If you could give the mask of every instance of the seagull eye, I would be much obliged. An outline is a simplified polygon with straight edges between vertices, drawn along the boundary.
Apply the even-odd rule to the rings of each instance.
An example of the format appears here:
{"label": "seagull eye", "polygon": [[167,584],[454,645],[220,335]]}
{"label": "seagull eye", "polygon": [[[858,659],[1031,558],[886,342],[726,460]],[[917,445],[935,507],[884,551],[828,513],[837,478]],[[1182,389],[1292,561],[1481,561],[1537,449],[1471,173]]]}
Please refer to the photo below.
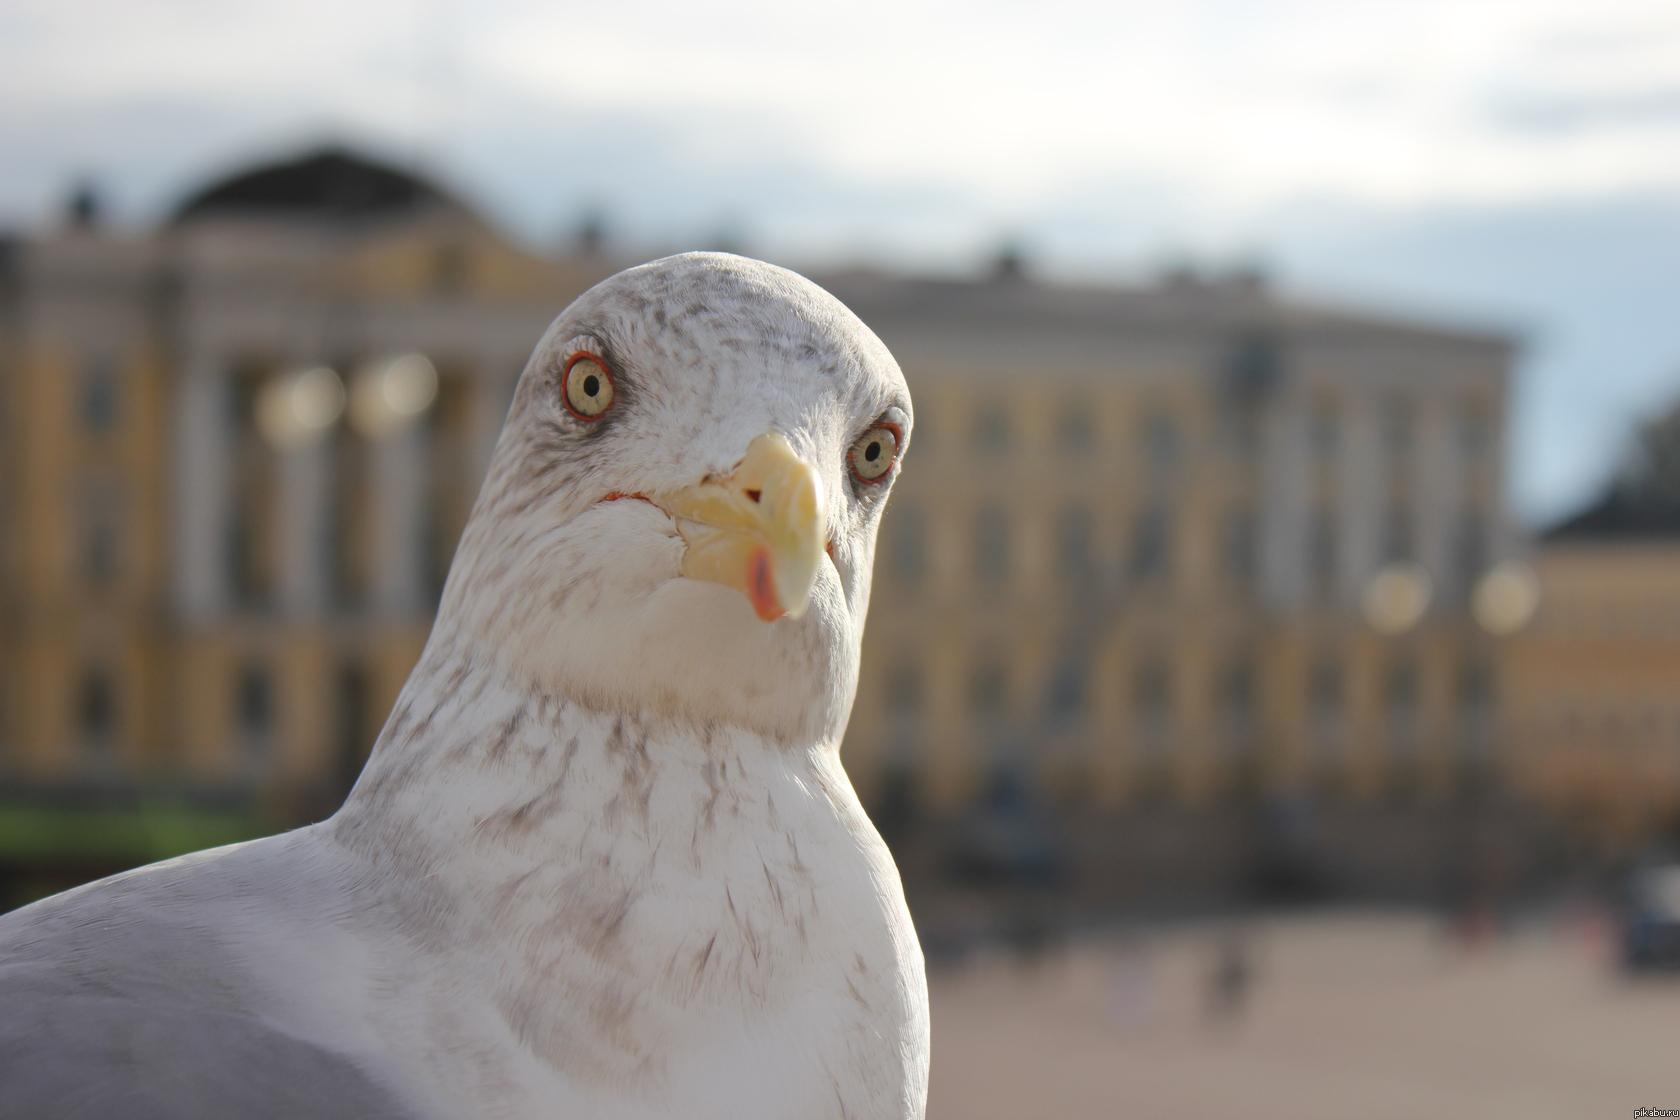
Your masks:
{"label": "seagull eye", "polygon": [[573,354],[567,361],[563,371],[562,398],[567,411],[576,418],[588,422],[596,421],[613,406],[615,395],[613,378],[605,359],[594,353],[583,351]]}
{"label": "seagull eye", "polygon": [[898,456],[900,438],[897,428],[885,423],[879,423],[863,434],[848,450],[848,461],[851,472],[859,481],[868,484],[878,483],[888,475],[895,463]]}

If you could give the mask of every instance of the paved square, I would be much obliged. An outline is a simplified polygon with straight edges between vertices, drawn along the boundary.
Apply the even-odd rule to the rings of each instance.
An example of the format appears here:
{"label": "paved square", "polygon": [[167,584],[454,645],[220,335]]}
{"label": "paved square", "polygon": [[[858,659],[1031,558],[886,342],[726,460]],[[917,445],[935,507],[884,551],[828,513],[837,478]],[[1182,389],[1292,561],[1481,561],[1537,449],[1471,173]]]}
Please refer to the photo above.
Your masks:
{"label": "paved square", "polygon": [[1023,1120],[1028,1117],[1325,1120],[1411,1120],[1465,1117],[1538,1118],[1630,1118],[1637,1106],[1680,1108],[1680,982],[1624,980],[1607,964],[1609,945],[1577,922],[1520,934],[1474,953],[1448,945],[1436,926],[1415,917],[1340,915],[1263,921],[1252,925],[1253,983],[1242,1014],[1222,1021],[1208,1016],[1206,996],[1220,931],[1209,927],[1157,935],[1141,950],[1106,945],[1081,947],[1028,969],[998,955],[932,976],[934,1047],[930,1116],[934,1120]]}

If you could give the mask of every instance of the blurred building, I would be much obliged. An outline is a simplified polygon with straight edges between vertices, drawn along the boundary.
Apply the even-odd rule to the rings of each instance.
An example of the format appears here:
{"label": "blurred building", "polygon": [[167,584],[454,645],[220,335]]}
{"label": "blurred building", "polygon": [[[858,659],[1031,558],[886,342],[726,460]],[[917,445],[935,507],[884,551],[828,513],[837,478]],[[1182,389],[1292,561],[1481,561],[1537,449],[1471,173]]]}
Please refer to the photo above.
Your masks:
{"label": "blurred building", "polygon": [[[893,813],[953,817],[997,794],[1061,810],[1213,804],[1233,795],[1305,795],[1353,804],[1441,796],[1496,778],[1503,639],[1471,610],[1478,589],[1514,548],[1503,479],[1509,339],[1299,305],[1274,295],[1259,276],[1172,277],[1147,288],[1068,287],[1031,281],[1011,255],[991,278],[944,282],[857,272],[818,277],[878,331],[903,364],[917,400],[914,444],[883,530],[860,696],[845,749],[860,792]],[[0,280],[0,774],[32,804],[158,787],[244,803],[266,798],[291,813],[324,811],[348,786],[418,650],[519,370],[555,311],[615,266],[590,245],[556,258],[518,248],[438,186],[356,154],[330,151],[237,173],[190,196],[161,229],[136,236],[106,231],[85,197],[60,231],[5,243]]]}
{"label": "blurred building", "polygon": [[833,277],[828,282],[889,344],[911,377],[918,412],[914,445],[886,521],[851,751],[865,782],[891,781],[932,804],[962,804],[999,779],[1026,785],[1059,800],[1113,807],[1144,799],[1200,801],[1236,790],[1318,791],[1360,799],[1391,792],[1444,793],[1495,760],[1500,638],[1479,624],[1470,606],[1478,586],[1514,549],[1503,499],[1506,393],[1513,348],[1507,339],[1293,305],[1277,298],[1256,278],[1180,279],[1138,291],[1031,284],[1007,270],[986,284]]}
{"label": "blurred building", "polygon": [[14,803],[83,805],[152,790],[246,807],[266,797],[273,818],[321,810],[347,789],[421,645],[454,548],[520,370],[555,310],[607,270],[594,256],[554,262],[517,249],[449,195],[412,175],[347,152],[327,151],[229,176],[184,200],[162,229],[134,236],[103,228],[87,195],[76,201],[64,229],[5,244],[0,272],[0,774]]}
{"label": "blurred building", "polygon": [[1525,795],[1574,825],[1573,832],[1595,844],[1599,855],[1625,859],[1656,839],[1677,840],[1673,827],[1680,818],[1680,586],[1680,464],[1680,413],[1673,412],[1644,424],[1623,472],[1598,500],[1544,533],[1534,551],[1540,609],[1511,654],[1509,665],[1509,718],[1516,761],[1512,774]]}

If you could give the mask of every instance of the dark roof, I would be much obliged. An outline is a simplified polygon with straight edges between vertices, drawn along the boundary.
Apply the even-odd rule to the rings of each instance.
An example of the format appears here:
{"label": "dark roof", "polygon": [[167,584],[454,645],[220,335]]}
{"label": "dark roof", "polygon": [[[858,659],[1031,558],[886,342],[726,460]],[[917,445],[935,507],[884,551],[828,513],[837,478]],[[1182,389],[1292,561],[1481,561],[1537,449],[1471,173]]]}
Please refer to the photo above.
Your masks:
{"label": "dark roof", "polygon": [[217,180],[189,194],[174,211],[169,224],[180,224],[211,216],[266,216],[338,221],[361,221],[411,216],[427,210],[445,209],[465,214],[466,208],[443,189],[414,173],[348,149],[327,147],[293,158],[247,168]]}
{"label": "dark roof", "polygon": [[1243,336],[1258,331],[1282,335],[1350,336],[1364,342],[1377,335],[1509,351],[1517,339],[1503,330],[1433,323],[1297,301],[1275,294],[1247,275],[1226,282],[1174,279],[1143,286],[1037,281],[1029,274],[973,279],[904,276],[863,267],[820,274],[815,278],[868,322],[914,321],[926,325],[1031,324],[1048,326],[1090,324],[1130,331],[1150,328],[1228,330]]}
{"label": "dark roof", "polygon": [[1650,497],[1613,489],[1592,504],[1546,529],[1542,534],[1543,540],[1572,542],[1680,539],[1680,502],[1654,500]]}

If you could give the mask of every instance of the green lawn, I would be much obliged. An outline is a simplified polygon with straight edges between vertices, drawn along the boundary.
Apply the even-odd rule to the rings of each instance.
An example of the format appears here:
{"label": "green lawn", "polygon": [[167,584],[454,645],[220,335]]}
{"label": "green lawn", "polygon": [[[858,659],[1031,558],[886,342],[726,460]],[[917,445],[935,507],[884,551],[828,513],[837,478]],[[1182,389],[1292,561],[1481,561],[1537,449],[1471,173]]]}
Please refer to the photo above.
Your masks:
{"label": "green lawn", "polygon": [[70,861],[120,862],[135,865],[262,835],[271,830],[249,812],[195,809],[172,804],[131,808],[73,808],[0,805],[0,860],[15,863]]}

